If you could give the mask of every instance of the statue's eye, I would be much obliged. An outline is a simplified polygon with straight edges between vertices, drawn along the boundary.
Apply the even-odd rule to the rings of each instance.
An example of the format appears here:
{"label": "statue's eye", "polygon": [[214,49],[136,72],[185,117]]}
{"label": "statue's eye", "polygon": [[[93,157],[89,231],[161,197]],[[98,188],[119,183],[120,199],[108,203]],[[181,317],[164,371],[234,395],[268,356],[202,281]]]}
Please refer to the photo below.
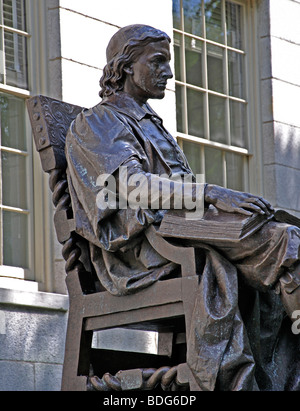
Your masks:
{"label": "statue's eye", "polygon": [[153,62],[154,64],[159,65],[164,63],[165,62],[165,58],[161,56],[157,57],[153,60]]}

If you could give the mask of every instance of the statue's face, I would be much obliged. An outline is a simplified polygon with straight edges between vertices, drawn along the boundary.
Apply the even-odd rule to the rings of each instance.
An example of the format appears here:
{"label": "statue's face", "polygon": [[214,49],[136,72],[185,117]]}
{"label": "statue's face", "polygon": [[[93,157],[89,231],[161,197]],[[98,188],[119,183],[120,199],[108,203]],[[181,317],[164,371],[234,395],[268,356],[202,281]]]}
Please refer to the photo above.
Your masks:
{"label": "statue's face", "polygon": [[173,76],[170,66],[170,57],[171,59],[169,43],[166,39],[162,41],[149,43],[146,47],[145,45],[143,52],[130,67],[127,72],[128,86],[126,91],[130,93],[137,100],[141,102],[145,102],[149,99],[161,99],[165,96],[165,91],[168,79],[172,78]]}

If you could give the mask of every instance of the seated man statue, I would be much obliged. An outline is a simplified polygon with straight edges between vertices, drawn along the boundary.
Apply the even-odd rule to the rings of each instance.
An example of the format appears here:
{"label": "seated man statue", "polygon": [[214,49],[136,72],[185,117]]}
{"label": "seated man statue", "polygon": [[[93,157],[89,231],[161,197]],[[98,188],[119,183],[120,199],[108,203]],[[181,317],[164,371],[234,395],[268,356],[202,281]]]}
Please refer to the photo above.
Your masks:
{"label": "seated man statue", "polygon": [[[147,25],[132,25],[120,29],[111,39],[107,48],[107,64],[100,82],[100,103],[93,108],[84,110],[72,123],[66,139],[66,155],[68,163],[68,179],[77,232],[89,241],[91,261],[103,288],[115,295],[124,295],[137,292],[159,280],[176,274],[176,264],[161,257],[146,240],[145,231],[152,223],[159,226],[167,209],[178,209],[178,198],[182,198],[181,209],[192,210],[185,204],[195,204],[199,201],[229,213],[249,215],[259,213],[266,216],[266,222],[259,230],[237,242],[213,245],[194,240],[193,246],[204,262],[199,269],[199,288],[194,307],[190,334],[187,338],[187,362],[201,390],[300,390],[299,335],[292,330],[295,312],[300,310],[300,229],[294,226],[276,222],[272,217],[274,210],[266,200],[254,195],[200,182],[195,178],[182,151],[165,128],[161,119],[148,104],[148,99],[163,99],[168,79],[173,78],[170,66],[170,37],[165,33]],[[135,196],[139,181],[139,193],[152,192],[138,202],[136,207],[127,205]],[[162,184],[169,179],[169,207],[164,207]],[[156,192],[143,189],[158,182]],[[184,193],[182,197],[176,196],[179,192]]]}

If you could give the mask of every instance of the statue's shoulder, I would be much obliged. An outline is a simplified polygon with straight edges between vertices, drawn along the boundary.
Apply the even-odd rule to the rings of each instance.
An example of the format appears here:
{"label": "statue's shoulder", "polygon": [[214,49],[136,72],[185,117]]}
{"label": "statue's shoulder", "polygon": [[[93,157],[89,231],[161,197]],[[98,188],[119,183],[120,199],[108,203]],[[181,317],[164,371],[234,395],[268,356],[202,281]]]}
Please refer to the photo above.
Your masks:
{"label": "statue's shoulder", "polygon": [[113,108],[107,105],[105,105],[101,102],[93,107],[89,108],[84,108],[77,116],[74,123],[78,128],[78,126],[93,127],[95,126],[100,127],[100,126],[106,128],[111,127],[111,124],[116,122],[116,117],[115,117]]}
{"label": "statue's shoulder", "polygon": [[124,139],[128,139],[129,131],[125,121],[115,108],[111,105],[100,102],[100,103],[90,108],[82,110],[77,116],[70,128],[69,132],[70,142],[77,138],[83,145],[83,142],[101,141],[103,145],[107,141],[113,141],[123,136]]}

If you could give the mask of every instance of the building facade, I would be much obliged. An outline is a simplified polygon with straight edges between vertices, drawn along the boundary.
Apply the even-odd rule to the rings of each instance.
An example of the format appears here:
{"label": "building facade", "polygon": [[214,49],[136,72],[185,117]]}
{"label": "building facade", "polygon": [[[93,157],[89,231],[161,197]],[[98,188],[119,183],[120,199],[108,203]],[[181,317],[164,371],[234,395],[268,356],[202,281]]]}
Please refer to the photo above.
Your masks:
{"label": "building facade", "polygon": [[26,99],[39,93],[85,107],[91,107],[99,102],[99,80],[106,62],[105,53],[108,41],[118,28],[129,24],[140,23],[152,25],[167,32],[172,39],[172,62],[174,78],[169,81],[165,99],[150,103],[164,120],[165,125],[184,150],[195,173],[204,175],[205,181],[262,195],[277,208],[283,208],[300,217],[300,119],[297,102],[300,98],[300,30],[298,22],[300,17],[300,0],[115,0],[113,8],[103,0],[0,0],[0,222],[0,390],[59,390],[61,378],[68,307],[63,260],[53,227],[53,209],[47,177],[41,169],[39,157],[35,150],[25,104]]}

